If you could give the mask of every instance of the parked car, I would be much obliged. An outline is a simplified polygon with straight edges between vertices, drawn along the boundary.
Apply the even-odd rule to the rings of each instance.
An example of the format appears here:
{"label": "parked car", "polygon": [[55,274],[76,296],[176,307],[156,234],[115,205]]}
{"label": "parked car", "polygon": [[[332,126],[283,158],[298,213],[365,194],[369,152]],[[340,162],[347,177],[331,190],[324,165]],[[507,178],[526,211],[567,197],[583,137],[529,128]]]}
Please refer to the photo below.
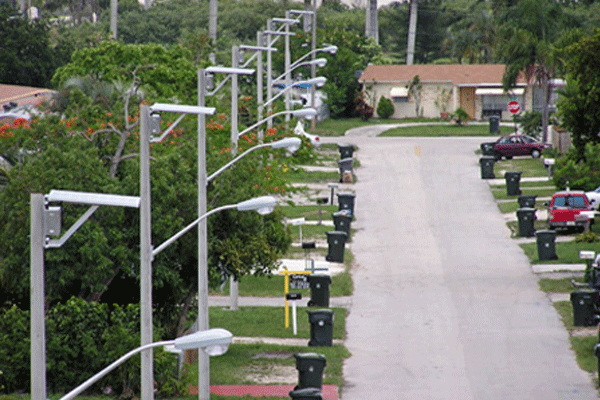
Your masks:
{"label": "parked car", "polygon": [[503,157],[510,159],[514,156],[523,156],[530,155],[534,158],[538,158],[541,156],[541,152],[546,148],[551,147],[549,144],[543,143],[531,136],[518,134],[513,134],[499,138],[494,144],[493,149],[495,157],[499,160]]}
{"label": "parked car", "polygon": [[592,208],[597,211],[599,210],[600,202],[600,187],[599,187],[592,191],[586,192],[586,196],[587,196],[589,201]]}
{"label": "parked car", "polygon": [[554,194],[551,200],[548,204],[548,225],[550,229],[563,228],[578,228],[583,230],[593,224],[594,220],[594,212],[584,191],[562,191]]}

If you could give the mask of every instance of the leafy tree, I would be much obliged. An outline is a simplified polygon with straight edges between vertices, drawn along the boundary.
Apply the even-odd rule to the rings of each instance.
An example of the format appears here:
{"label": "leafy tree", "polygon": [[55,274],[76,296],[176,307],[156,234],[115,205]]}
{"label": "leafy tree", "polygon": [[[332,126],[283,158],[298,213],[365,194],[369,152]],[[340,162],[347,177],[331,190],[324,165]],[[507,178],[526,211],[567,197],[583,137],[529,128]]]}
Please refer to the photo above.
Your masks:
{"label": "leafy tree", "polygon": [[416,117],[420,117],[422,115],[421,104],[422,91],[423,87],[418,75],[415,75],[412,80],[407,86],[409,94],[415,102],[415,113]]}
{"label": "leafy tree", "polygon": [[596,67],[600,61],[600,30],[596,30],[594,34],[584,38],[570,46],[566,50],[567,58],[564,65],[567,85],[563,92],[558,104],[558,110],[563,126],[572,132],[573,144],[576,151],[576,159],[585,160],[587,154],[585,150],[587,143],[600,143],[600,73]]}
{"label": "leafy tree", "polygon": [[380,118],[386,119],[390,117],[394,112],[394,108],[393,104],[391,100],[383,96],[382,96],[379,101],[377,108],[377,113]]}
{"label": "leafy tree", "polygon": [[39,87],[47,87],[51,77],[60,59],[55,58],[55,51],[61,54],[60,49],[53,48],[50,43],[49,29],[45,21],[39,20],[30,22],[21,16],[15,15],[6,4],[0,4],[0,35],[2,39],[2,45],[0,49],[0,83]]}

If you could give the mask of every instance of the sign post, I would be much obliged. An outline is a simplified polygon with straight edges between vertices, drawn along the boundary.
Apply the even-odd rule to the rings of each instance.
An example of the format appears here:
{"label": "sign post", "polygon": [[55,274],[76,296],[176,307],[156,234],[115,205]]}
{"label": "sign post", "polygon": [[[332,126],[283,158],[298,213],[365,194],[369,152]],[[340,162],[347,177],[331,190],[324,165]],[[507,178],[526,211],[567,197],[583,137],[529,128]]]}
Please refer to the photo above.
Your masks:
{"label": "sign post", "polygon": [[515,124],[515,133],[517,133],[517,129],[516,114],[520,112],[520,105],[518,101],[516,100],[512,100],[508,102],[507,107],[508,111],[513,115],[513,120]]}

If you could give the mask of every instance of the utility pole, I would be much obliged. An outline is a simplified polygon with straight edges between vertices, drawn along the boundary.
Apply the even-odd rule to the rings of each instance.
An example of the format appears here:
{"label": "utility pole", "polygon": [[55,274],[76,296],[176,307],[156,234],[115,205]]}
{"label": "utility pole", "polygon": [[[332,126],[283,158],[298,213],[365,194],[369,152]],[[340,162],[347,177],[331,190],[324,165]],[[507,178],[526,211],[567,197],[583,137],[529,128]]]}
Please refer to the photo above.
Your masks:
{"label": "utility pole", "polygon": [[369,38],[369,37],[374,39],[377,44],[378,42],[378,22],[377,7],[378,5],[377,0],[368,0],[366,8],[366,23],[365,36]]}
{"label": "utility pole", "polygon": [[406,65],[413,65],[415,47],[415,43],[417,20],[417,16],[418,0],[411,0],[410,3],[409,31],[408,35],[407,56]]}

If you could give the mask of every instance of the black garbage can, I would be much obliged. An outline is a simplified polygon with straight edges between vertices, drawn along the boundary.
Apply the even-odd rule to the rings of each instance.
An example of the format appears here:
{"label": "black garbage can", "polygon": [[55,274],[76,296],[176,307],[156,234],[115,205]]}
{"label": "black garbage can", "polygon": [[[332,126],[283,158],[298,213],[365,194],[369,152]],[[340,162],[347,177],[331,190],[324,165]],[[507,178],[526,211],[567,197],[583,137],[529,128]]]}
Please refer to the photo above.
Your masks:
{"label": "black garbage can", "polygon": [[520,208],[534,208],[535,206],[536,199],[537,195],[520,195],[518,199],[518,203]]}
{"label": "black garbage can", "polygon": [[521,194],[520,185],[520,180],[521,172],[505,172],[505,178],[506,184],[507,196],[516,196]]}
{"label": "black garbage can", "polygon": [[296,368],[299,373],[299,377],[298,384],[295,388],[295,390],[307,388],[322,388],[323,372],[326,365],[326,359],[324,355],[315,353],[300,353],[293,356],[296,358]]}
{"label": "black garbage can", "polygon": [[570,299],[572,304],[574,320],[574,326],[590,326],[597,325],[599,320],[597,312],[597,307],[599,299],[599,291],[592,289],[580,289],[570,293]]}
{"label": "black garbage can", "polygon": [[480,144],[480,148],[482,152],[482,155],[487,156],[493,156],[494,154],[494,142],[485,142],[487,143],[482,143]]}
{"label": "black garbage can", "polygon": [[322,393],[320,389],[316,388],[306,388],[302,389],[299,389],[289,392],[290,399],[301,400],[322,400]]}
{"label": "black garbage can", "polygon": [[546,260],[553,260],[558,259],[556,252],[555,244],[556,232],[551,230],[544,230],[540,231],[535,231],[538,255],[538,259],[541,261]]}
{"label": "black garbage can", "polygon": [[329,288],[332,281],[331,277],[329,275],[321,274],[313,274],[308,276],[309,283],[310,287],[311,298],[309,302],[308,301],[308,306],[329,307],[329,303],[330,293]]}
{"label": "black garbage can", "polygon": [[352,218],[352,216],[349,210],[340,210],[342,211],[334,212],[332,215],[333,220],[336,231],[341,231],[346,233],[349,238],[350,234],[350,229]]}
{"label": "black garbage can", "polygon": [[489,121],[489,130],[490,134],[497,134],[499,131],[499,126],[500,118],[497,116],[490,116]]}
{"label": "black garbage can", "polygon": [[495,178],[494,169],[494,165],[496,161],[495,157],[491,156],[482,156],[479,161],[481,170],[481,179],[493,179]]}
{"label": "black garbage can", "polygon": [[354,146],[350,145],[338,145],[338,149],[340,154],[340,159],[353,158]]}
{"label": "black garbage can", "polygon": [[310,340],[307,346],[332,346],[333,336],[333,326],[334,314],[333,310],[325,309],[320,310],[305,310],[308,314],[310,326]]}
{"label": "black garbage can", "polygon": [[343,263],[344,259],[344,255],[345,245],[347,238],[347,233],[340,231],[330,231],[326,233],[328,245],[328,253],[326,256],[326,261]]}
{"label": "black garbage can", "polygon": [[340,176],[339,183],[353,183],[353,158],[345,158],[338,161]]}
{"label": "black garbage can", "polygon": [[534,208],[525,207],[517,210],[518,228],[518,233],[520,237],[534,237],[535,233],[534,223],[536,219],[536,209]]}
{"label": "black garbage can", "polygon": [[338,211],[345,210],[349,210],[350,214],[352,215],[354,214],[355,194],[351,193],[339,193],[337,194],[338,198]]}

